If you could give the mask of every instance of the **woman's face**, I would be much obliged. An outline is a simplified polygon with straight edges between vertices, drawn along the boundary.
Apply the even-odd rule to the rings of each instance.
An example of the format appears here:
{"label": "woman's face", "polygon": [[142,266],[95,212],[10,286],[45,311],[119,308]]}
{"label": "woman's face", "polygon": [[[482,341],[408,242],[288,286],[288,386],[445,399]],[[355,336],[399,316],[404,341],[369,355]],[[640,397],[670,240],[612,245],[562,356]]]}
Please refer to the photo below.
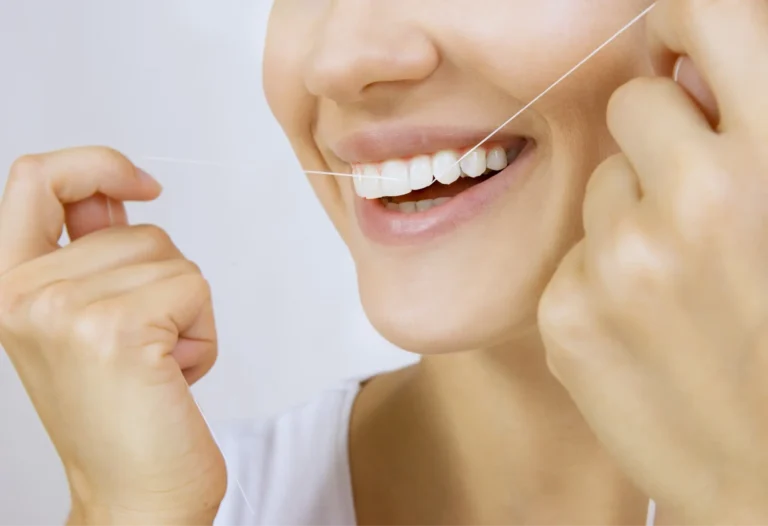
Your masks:
{"label": "woman's face", "polygon": [[[264,78],[269,103],[306,170],[364,174],[360,179],[310,175],[310,182],[355,259],[363,305],[373,325],[392,343],[413,352],[432,353],[486,348],[511,341],[533,330],[539,297],[560,259],[580,237],[582,192],[593,169],[616,149],[605,126],[605,108],[612,92],[627,80],[650,71],[641,24],[627,32],[456,168],[451,165],[651,3],[647,0],[418,0],[275,0],[265,52]],[[439,180],[427,186],[434,174]]]}

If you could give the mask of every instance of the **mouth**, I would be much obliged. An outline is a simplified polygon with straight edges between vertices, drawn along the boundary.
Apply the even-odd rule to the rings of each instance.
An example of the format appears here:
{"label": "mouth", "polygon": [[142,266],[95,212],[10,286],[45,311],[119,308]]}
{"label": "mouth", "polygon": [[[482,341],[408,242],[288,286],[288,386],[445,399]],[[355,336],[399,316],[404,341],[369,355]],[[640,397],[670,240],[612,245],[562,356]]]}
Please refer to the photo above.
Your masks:
{"label": "mouth", "polygon": [[413,244],[431,240],[454,229],[478,215],[494,200],[504,193],[521,175],[535,151],[535,140],[524,137],[514,137],[495,143],[489,143],[473,151],[458,163],[471,147],[441,150],[431,154],[418,154],[409,158],[398,158],[375,163],[360,162],[352,164],[355,192],[358,196],[356,209],[359,223],[365,235],[378,243],[389,245]]}
{"label": "mouth", "polygon": [[431,155],[418,155],[410,159],[395,159],[377,163],[361,163],[352,165],[355,192],[360,198],[379,201],[387,210],[409,214],[425,212],[434,207],[445,205],[458,195],[494,177],[516,161],[528,143],[528,139],[521,138],[502,144],[493,144],[479,147],[467,155],[468,150],[443,150]]}

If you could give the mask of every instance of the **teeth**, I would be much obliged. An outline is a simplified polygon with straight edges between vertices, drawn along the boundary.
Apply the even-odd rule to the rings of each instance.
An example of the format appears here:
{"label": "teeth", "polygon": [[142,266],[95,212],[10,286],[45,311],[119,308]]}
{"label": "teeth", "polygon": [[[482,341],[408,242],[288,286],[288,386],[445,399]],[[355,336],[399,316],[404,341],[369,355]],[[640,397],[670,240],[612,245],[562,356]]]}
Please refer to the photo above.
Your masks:
{"label": "teeth", "polygon": [[453,184],[461,177],[469,177],[476,178],[490,172],[501,171],[514,161],[520,153],[519,148],[507,151],[502,147],[496,146],[489,149],[481,147],[474,151],[459,163],[461,156],[459,152],[452,150],[441,151],[431,156],[425,155],[418,156],[410,160],[390,160],[383,163],[354,165],[352,174],[366,177],[354,177],[354,188],[358,196],[368,199],[376,199],[389,196],[393,197],[406,195],[412,191],[424,189],[432,185],[436,180],[445,185]]}
{"label": "teeth", "polygon": [[416,203],[416,210],[419,212],[423,212],[428,210],[432,208],[434,204],[434,200],[423,200]]}
{"label": "teeth", "polygon": [[503,147],[495,147],[489,151],[486,162],[487,168],[494,171],[500,171],[504,169],[508,166],[507,154]]}
{"label": "teeth", "polygon": [[375,165],[364,165],[362,171],[363,177],[359,179],[361,191],[358,193],[361,197],[369,199],[375,199],[380,197],[384,194],[382,192],[380,175],[378,167]]}
{"label": "teeth", "polygon": [[381,190],[383,195],[392,196],[400,196],[405,195],[411,192],[411,186],[409,180],[409,163],[402,161],[390,161],[382,164],[382,171]]}
{"label": "teeth", "polygon": [[447,203],[452,199],[447,197],[446,197],[432,200],[423,200],[416,202],[408,202],[396,203],[389,201],[385,203],[385,207],[389,210],[409,214],[420,212],[424,212]]}
{"label": "teeth", "polygon": [[361,177],[363,169],[361,165],[353,165],[352,168],[352,173],[355,177],[353,178],[354,186],[355,191],[357,195],[361,197],[365,197],[364,186],[363,181],[364,181]]}
{"label": "teeth", "polygon": [[479,148],[468,155],[461,163],[461,171],[468,175],[470,177],[476,178],[484,174],[487,168],[486,163],[486,150],[482,148]]}
{"label": "teeth", "polygon": [[432,160],[430,156],[420,156],[411,160],[409,174],[410,172],[410,186],[412,190],[419,190],[427,187],[431,185],[433,181],[433,177]]}
{"label": "teeth", "polygon": [[457,164],[460,157],[455,151],[443,151],[436,154],[433,158],[432,165],[433,173],[438,181],[443,184],[448,185],[458,180],[461,175],[461,167]]}

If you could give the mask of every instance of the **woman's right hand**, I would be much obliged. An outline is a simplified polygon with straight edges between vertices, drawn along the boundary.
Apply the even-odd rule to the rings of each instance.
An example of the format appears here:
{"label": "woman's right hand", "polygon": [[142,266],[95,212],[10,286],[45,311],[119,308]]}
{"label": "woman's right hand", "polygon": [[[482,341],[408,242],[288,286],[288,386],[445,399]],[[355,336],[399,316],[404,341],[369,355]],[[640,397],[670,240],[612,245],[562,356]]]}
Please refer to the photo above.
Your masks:
{"label": "woman's right hand", "polygon": [[[0,206],[0,343],[9,355],[64,464],[73,498],[72,522],[110,524],[211,524],[226,490],[225,462],[187,386],[207,373],[215,360],[217,342],[209,287],[196,266],[185,258],[161,229],[151,226],[128,226],[122,201],[151,201],[160,194],[160,186],[119,153],[106,148],[79,148],[23,157],[13,165]],[[72,243],[61,249],[57,242],[65,225]]]}

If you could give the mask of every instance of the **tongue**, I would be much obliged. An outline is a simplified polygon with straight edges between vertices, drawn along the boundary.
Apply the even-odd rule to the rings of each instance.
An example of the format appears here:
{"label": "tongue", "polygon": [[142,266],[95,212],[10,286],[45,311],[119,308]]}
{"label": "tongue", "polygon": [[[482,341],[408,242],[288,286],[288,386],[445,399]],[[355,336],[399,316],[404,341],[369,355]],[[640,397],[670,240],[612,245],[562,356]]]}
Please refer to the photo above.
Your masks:
{"label": "tongue", "polygon": [[488,179],[491,175],[487,175],[476,178],[464,177],[449,185],[445,185],[439,182],[434,183],[425,189],[414,191],[408,194],[402,196],[386,198],[391,202],[397,203],[410,202],[416,202],[424,200],[430,200],[447,197],[451,198],[468,189]]}

